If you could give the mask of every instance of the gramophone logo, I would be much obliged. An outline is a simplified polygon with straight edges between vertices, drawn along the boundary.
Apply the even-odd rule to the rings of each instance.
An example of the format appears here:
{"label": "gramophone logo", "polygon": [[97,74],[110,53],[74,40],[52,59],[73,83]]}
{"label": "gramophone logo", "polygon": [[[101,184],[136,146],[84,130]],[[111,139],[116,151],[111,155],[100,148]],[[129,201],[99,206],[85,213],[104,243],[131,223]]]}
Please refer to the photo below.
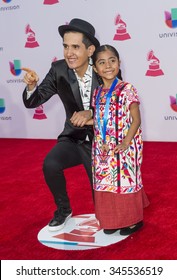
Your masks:
{"label": "gramophone logo", "polygon": [[177,28],[177,8],[173,8],[172,7],[171,12],[165,11],[165,21],[166,25],[170,28]]}
{"label": "gramophone logo", "polygon": [[171,107],[173,111],[177,112],[177,93],[175,97],[174,96],[170,96],[170,107]]}
{"label": "gramophone logo", "polygon": [[14,60],[13,62],[9,62],[10,68],[10,72],[13,74],[11,75],[18,76],[21,74],[22,71],[21,68],[21,61],[19,60]]}
{"label": "gramophone logo", "polygon": [[42,4],[47,5],[51,5],[59,3],[59,0],[44,0],[44,3]]}
{"label": "gramophone logo", "polygon": [[58,60],[56,56],[52,59],[52,62],[56,62]]}
{"label": "gramophone logo", "polygon": [[5,100],[2,98],[0,98],[0,114],[4,113],[5,111]]}
{"label": "gramophone logo", "polygon": [[149,63],[149,68],[146,73],[146,76],[150,76],[154,77],[164,75],[163,71],[160,68],[160,63],[159,59],[155,56],[153,50],[152,50],[150,51],[149,51],[147,56],[147,60]]}
{"label": "gramophone logo", "polygon": [[27,40],[25,46],[27,48],[34,48],[39,46],[38,42],[37,42],[35,37],[35,33],[31,28],[29,24],[28,24],[25,29],[25,33],[27,34]]}
{"label": "gramophone logo", "polygon": [[40,120],[46,119],[47,117],[44,112],[43,109],[43,105],[41,105],[35,109],[35,112],[33,116],[33,119]]}
{"label": "gramophone logo", "polygon": [[122,20],[120,15],[118,14],[115,19],[115,25],[117,26],[116,33],[114,36],[113,40],[115,40],[122,41],[127,40],[131,38],[129,34],[127,32],[126,26],[127,27],[126,23]]}

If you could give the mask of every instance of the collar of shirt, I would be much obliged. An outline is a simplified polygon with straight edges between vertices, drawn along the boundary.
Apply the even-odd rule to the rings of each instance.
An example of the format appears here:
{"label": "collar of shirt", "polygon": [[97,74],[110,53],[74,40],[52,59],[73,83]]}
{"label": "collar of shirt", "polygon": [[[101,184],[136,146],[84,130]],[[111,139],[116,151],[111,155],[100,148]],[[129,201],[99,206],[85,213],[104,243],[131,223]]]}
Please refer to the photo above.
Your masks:
{"label": "collar of shirt", "polygon": [[88,67],[83,77],[81,79],[77,74],[75,70],[74,71],[74,72],[78,81],[81,97],[83,104],[85,110],[89,110],[90,106],[91,91],[92,79],[92,70],[93,72],[92,65],[92,61],[90,60]]}

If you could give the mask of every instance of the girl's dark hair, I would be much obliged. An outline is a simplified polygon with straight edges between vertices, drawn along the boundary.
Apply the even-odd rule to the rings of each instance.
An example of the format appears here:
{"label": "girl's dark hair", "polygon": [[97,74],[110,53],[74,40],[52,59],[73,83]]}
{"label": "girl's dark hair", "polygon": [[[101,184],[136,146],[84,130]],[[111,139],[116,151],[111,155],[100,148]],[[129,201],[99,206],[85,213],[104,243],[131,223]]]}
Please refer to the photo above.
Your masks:
{"label": "girl's dark hair", "polygon": [[[93,64],[94,65],[96,65],[97,57],[98,59],[98,54],[101,52],[103,52],[107,50],[110,50],[117,58],[119,61],[119,54],[117,50],[112,46],[107,44],[103,45],[102,45],[97,48],[96,49],[92,56]],[[121,70],[119,68],[119,72],[117,76],[117,77],[122,80]]]}

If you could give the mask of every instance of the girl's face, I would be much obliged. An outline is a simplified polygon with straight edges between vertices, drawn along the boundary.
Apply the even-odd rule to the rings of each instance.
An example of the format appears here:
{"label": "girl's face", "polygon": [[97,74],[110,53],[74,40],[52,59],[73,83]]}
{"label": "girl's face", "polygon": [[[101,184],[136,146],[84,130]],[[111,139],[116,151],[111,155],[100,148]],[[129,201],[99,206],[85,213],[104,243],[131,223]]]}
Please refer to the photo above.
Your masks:
{"label": "girl's face", "polygon": [[98,53],[96,62],[94,68],[95,72],[97,72],[99,76],[101,76],[103,80],[104,84],[106,81],[106,83],[110,82],[110,83],[114,80],[117,75],[119,71],[120,63],[118,59],[113,52],[109,50],[106,50],[99,53]]}

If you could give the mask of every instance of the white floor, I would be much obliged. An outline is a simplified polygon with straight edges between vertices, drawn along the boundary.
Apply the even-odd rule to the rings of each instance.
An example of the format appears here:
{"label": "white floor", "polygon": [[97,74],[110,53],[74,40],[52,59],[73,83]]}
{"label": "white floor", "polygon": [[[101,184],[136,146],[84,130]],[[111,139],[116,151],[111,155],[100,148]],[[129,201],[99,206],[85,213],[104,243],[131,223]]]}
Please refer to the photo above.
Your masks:
{"label": "white floor", "polygon": [[101,247],[108,246],[112,244],[116,243],[128,237],[126,236],[121,236],[118,231],[113,234],[107,235],[103,231],[99,226],[94,214],[84,214],[82,215],[74,216],[69,219],[63,229],[58,231],[52,232],[48,230],[48,226],[45,226],[38,234],[38,238],[39,242],[46,246],[57,249],[64,250],[82,250],[95,249]]}

